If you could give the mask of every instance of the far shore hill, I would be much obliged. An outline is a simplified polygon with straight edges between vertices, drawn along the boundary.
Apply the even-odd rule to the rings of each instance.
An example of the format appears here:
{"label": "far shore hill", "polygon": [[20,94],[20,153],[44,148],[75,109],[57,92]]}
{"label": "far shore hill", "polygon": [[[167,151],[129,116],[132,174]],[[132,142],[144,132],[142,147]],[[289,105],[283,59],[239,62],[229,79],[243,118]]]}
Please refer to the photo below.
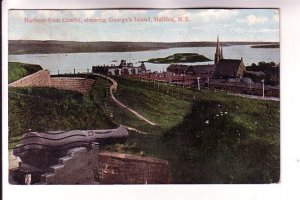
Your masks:
{"label": "far shore hill", "polygon": [[[72,41],[66,41],[48,40],[44,41],[34,40],[9,40],[8,51],[9,55],[22,54],[40,54],[63,53],[78,53],[101,52],[124,52],[143,51],[165,49],[171,48],[190,47],[215,47],[217,42],[202,41],[204,42],[139,42],[127,42],[105,41],[84,42]],[[235,42],[229,41],[227,42],[222,42],[222,46],[245,45],[275,45],[279,42]]]}

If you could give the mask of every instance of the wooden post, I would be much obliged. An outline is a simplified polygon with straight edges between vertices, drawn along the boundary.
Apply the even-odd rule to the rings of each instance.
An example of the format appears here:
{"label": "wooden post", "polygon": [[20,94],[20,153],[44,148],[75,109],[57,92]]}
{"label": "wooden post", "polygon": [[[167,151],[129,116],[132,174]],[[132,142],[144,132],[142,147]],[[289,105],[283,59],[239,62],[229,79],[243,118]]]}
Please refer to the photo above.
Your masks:
{"label": "wooden post", "polygon": [[263,98],[265,98],[264,83],[264,79],[260,82],[262,82],[262,86],[263,94]]}
{"label": "wooden post", "polygon": [[200,77],[197,77],[198,89],[200,92]]}
{"label": "wooden post", "polygon": [[74,69],[74,75],[75,73],[75,67]]}
{"label": "wooden post", "polygon": [[210,77],[208,77],[208,88],[210,88]]}

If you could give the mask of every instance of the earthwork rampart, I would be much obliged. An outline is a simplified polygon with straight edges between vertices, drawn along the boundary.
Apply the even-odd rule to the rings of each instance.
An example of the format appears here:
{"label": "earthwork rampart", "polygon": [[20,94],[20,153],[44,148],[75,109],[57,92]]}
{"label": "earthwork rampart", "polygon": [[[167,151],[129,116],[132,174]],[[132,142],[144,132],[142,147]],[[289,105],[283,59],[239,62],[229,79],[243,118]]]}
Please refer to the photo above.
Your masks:
{"label": "earthwork rampart", "polygon": [[45,70],[40,70],[40,71],[22,78],[14,82],[9,84],[9,87],[52,87],[60,89],[77,91],[83,93],[87,93],[91,88],[94,82],[94,80],[93,79],[89,79],[77,77],[51,77],[49,71]]}
{"label": "earthwork rampart", "polygon": [[24,77],[20,79],[9,84],[9,87],[48,87],[50,84],[50,75],[49,71],[43,70],[41,70],[37,72]]}

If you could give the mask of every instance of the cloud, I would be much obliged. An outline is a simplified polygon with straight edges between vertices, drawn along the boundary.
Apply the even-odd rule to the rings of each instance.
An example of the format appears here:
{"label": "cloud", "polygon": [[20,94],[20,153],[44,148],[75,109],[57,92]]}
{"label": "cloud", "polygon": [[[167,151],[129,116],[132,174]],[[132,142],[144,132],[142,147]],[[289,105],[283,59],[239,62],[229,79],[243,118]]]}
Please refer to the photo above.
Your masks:
{"label": "cloud", "polygon": [[[157,16],[162,17],[162,16],[169,17],[177,17],[181,16],[185,17],[189,17],[191,22],[198,22],[200,21],[204,23],[221,22],[233,20],[233,19],[238,18],[240,13],[243,13],[243,10],[233,9],[207,9],[193,10],[183,9],[180,9],[176,10],[162,10],[158,12]],[[236,20],[240,23],[244,23],[250,25],[260,24],[264,24],[270,21],[271,20],[267,17],[262,16],[258,16],[254,14],[250,15],[249,15],[243,19]],[[279,9],[273,11],[273,20],[277,22],[279,21]]]}
{"label": "cloud", "polygon": [[84,10],[86,11],[82,11],[84,16],[87,17],[91,17],[95,15],[96,13],[96,11],[94,10]]}
{"label": "cloud", "polygon": [[41,18],[51,18],[58,17],[58,16],[60,13],[60,11],[43,10],[42,10],[39,10],[38,12],[37,10],[36,17]]}
{"label": "cloud", "polygon": [[80,17],[91,17],[95,15],[96,13],[96,11],[94,10],[40,10],[36,12],[36,17],[41,18],[56,18],[67,17],[71,18]]}
{"label": "cloud", "polygon": [[279,29],[267,29],[269,28],[263,29],[250,30],[246,30],[243,28],[235,28],[234,31],[238,33],[272,33],[279,32]]}
{"label": "cloud", "polygon": [[201,18],[203,22],[207,22],[218,21],[225,21],[230,19],[238,15],[239,13],[240,12],[236,10],[222,9],[208,9],[210,10],[200,11],[196,16]]}
{"label": "cloud", "polygon": [[279,23],[279,14],[274,14],[273,16],[273,20],[277,23]]}
{"label": "cloud", "polygon": [[104,10],[106,11],[101,11],[101,17],[108,17],[112,16],[117,17],[121,15],[121,11],[117,10]]}
{"label": "cloud", "polygon": [[193,10],[184,10],[178,9],[180,10],[164,10],[158,13],[157,16],[162,17],[160,16],[171,17],[187,17],[192,21],[197,22],[201,21],[202,22],[209,23],[215,21],[226,21],[239,14],[239,10],[221,9],[205,9],[197,11]]}
{"label": "cloud", "polygon": [[145,10],[128,10],[127,12],[131,13],[132,14],[145,14],[148,12]]}
{"label": "cloud", "polygon": [[142,15],[147,13],[147,11],[145,10],[103,10],[105,11],[100,11],[101,13],[101,17],[105,18],[109,17],[113,17],[117,18],[118,17],[126,17],[136,15]]}
{"label": "cloud", "polygon": [[248,15],[245,19],[241,19],[237,21],[240,23],[246,23],[250,26],[257,24],[263,24],[267,22],[268,20],[268,18],[267,17],[263,17],[252,15]]}
{"label": "cloud", "polygon": [[[214,40],[219,33],[221,37],[227,40],[263,40],[279,40],[279,24],[275,22],[279,20],[279,9],[256,10],[232,9],[191,9],[147,10],[143,9],[127,10],[107,9],[105,10],[13,10],[9,11],[9,39],[38,39],[45,40],[49,39],[89,41],[96,40],[139,41],[185,41],[208,40]],[[107,24],[94,23],[19,23],[26,18],[59,18],[88,17],[92,18],[95,17],[99,18],[103,16],[106,18],[111,17],[119,18],[138,17],[154,17],[158,16],[173,17],[189,17],[189,23],[128,23],[121,25],[117,23],[105,23]],[[96,32],[100,34],[90,34]]]}
{"label": "cloud", "polygon": [[279,29],[263,29],[258,32],[279,32]]}
{"label": "cloud", "polygon": [[191,17],[192,13],[187,11],[188,10],[183,10],[180,9],[176,10],[165,10],[161,11],[156,15],[159,17]]}
{"label": "cloud", "polygon": [[36,17],[45,18],[66,17],[70,17],[68,18],[77,17],[88,17],[99,16],[99,12],[101,17],[118,17],[132,15],[141,15],[147,13],[147,11],[145,10],[40,10],[36,12]]}
{"label": "cloud", "polygon": [[13,11],[9,11],[10,18],[11,17],[17,19],[22,19],[23,20],[26,16],[25,12],[21,10],[11,10]]}

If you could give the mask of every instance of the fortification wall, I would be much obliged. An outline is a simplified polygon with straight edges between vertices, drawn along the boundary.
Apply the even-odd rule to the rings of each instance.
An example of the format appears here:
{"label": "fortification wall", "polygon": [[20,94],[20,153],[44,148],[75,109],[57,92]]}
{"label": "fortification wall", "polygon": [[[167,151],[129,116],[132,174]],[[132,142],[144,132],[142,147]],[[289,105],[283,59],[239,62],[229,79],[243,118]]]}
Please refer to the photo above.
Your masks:
{"label": "fortification wall", "polygon": [[116,184],[166,184],[170,183],[169,176],[168,162],[167,161],[149,157],[144,157],[127,154],[108,152],[99,152],[99,148],[98,145],[91,145],[91,148],[83,147],[78,147],[70,149],[64,157],[58,159],[58,163],[50,167],[47,173],[40,175],[41,177],[37,184]]}
{"label": "fortification wall", "polygon": [[16,81],[9,84],[9,87],[45,87],[49,86],[50,82],[50,75],[49,71],[43,70],[41,70],[35,73],[22,78]]}
{"label": "fortification wall", "polygon": [[40,70],[40,71],[22,78],[14,82],[9,84],[9,87],[52,87],[60,89],[77,91],[82,93],[86,93],[91,89],[94,82],[94,80],[93,79],[89,79],[76,77],[52,77],[51,79],[49,71],[44,70]]}
{"label": "fortification wall", "polygon": [[98,170],[99,178],[98,182],[101,184],[165,184],[169,183],[168,165],[167,161],[149,157],[133,156],[135,155],[117,153],[107,152],[99,152],[99,161]]}
{"label": "fortification wall", "polygon": [[82,93],[86,93],[91,89],[94,82],[94,80],[93,79],[89,79],[76,77],[52,77],[50,80],[50,87],[54,87],[60,89],[68,90],[72,90],[77,91]]}
{"label": "fortification wall", "polygon": [[50,167],[50,172],[43,175],[41,179],[42,184],[95,184],[95,181],[98,177],[98,147],[94,144],[89,151],[86,147],[82,147],[74,148],[68,151],[67,156],[63,157],[58,160],[58,164]]}

